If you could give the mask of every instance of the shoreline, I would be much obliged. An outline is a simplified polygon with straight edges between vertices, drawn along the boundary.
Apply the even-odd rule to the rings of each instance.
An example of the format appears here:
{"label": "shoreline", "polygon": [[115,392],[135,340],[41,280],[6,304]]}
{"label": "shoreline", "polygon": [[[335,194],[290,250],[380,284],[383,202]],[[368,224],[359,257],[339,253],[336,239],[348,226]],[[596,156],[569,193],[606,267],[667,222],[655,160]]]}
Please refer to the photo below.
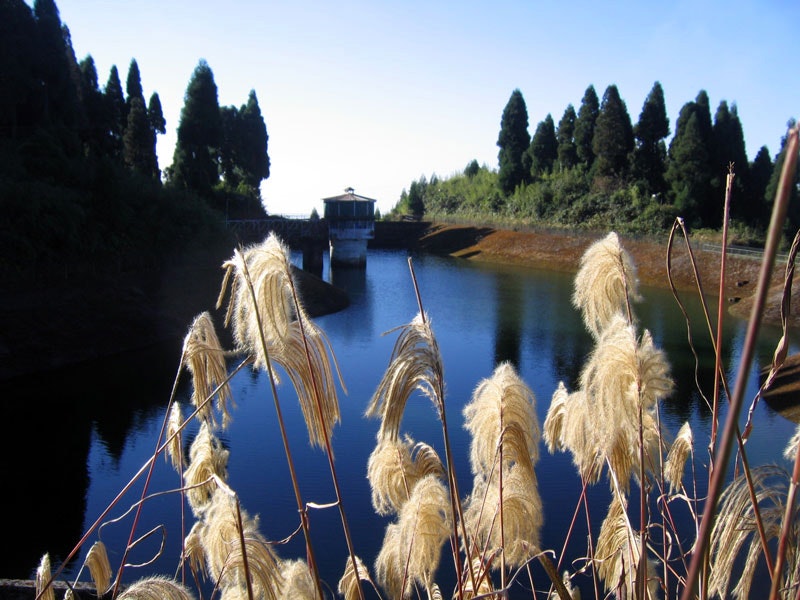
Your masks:
{"label": "shoreline", "polygon": [[[157,272],[122,274],[115,277],[84,279],[63,279],[44,289],[28,286],[5,285],[0,304],[0,382],[49,371],[85,361],[143,348],[157,343],[182,339],[197,313],[209,311],[220,329],[225,310],[214,310],[222,279],[221,263],[229,257],[223,249],[210,252],[173,257]],[[519,231],[478,226],[410,223],[405,238],[383,246],[378,238],[374,247],[403,247],[470,260],[520,265],[533,268],[577,272],[584,250],[602,235],[581,232]],[[730,315],[748,320],[761,263],[752,257],[728,256],[724,292]],[[666,264],[667,240],[619,238],[624,248],[632,255],[641,284],[669,289]],[[312,317],[340,310],[348,304],[347,294],[310,274],[297,270],[303,282],[302,295]],[[696,280],[683,240],[676,240],[671,255],[672,282],[678,290],[696,293]],[[694,250],[699,274],[708,297],[719,297],[720,253]],[[763,322],[780,326],[780,308],[784,265],[776,264]],[[791,328],[800,328],[800,319],[793,315],[789,321]]]}

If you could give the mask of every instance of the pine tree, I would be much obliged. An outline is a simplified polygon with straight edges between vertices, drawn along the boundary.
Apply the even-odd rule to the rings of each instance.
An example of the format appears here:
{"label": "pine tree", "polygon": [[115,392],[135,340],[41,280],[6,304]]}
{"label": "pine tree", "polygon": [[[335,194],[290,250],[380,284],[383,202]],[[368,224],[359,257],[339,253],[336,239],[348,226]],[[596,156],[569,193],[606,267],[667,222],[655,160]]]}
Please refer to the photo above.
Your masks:
{"label": "pine tree", "polygon": [[720,199],[719,204],[724,209],[723,203],[726,190],[727,175],[731,166],[735,175],[733,183],[730,212],[731,217],[746,222],[752,218],[748,206],[758,200],[749,194],[749,163],[747,157],[743,133],[735,103],[729,110],[727,102],[722,100],[716,111],[712,132],[711,175],[712,197]]}
{"label": "pine tree", "polygon": [[666,190],[664,175],[666,164],[666,145],[664,140],[670,133],[662,86],[656,82],[645,100],[639,119],[634,129],[635,144],[632,167],[634,178],[646,184],[647,194],[663,194]]}
{"label": "pine tree", "polygon": [[125,90],[126,94],[126,104],[124,117],[127,123],[128,111],[130,111],[132,102],[134,98],[140,98],[144,105],[144,101],[143,88],[142,88],[140,72],[137,61],[133,58],[129,64],[129,68],[126,80],[126,86]]}
{"label": "pine tree", "polygon": [[95,63],[92,56],[90,54],[79,63],[80,77],[80,86],[83,109],[86,118],[82,137],[88,156],[102,156],[107,151],[106,142],[107,133],[106,118],[107,113],[105,108],[103,95],[99,88],[98,79]]}
{"label": "pine tree", "polygon": [[152,142],[153,135],[148,118],[147,111],[140,96],[134,96],[131,102],[128,120],[124,135],[124,156],[125,164],[130,168],[145,176],[152,176],[156,168]]}
{"label": "pine tree", "polygon": [[559,167],[563,170],[571,169],[578,163],[577,150],[574,138],[576,121],[577,117],[573,105],[569,103],[558,125],[556,135],[558,146],[557,151]]}
{"label": "pine tree", "polygon": [[158,93],[153,92],[150,97],[147,110],[148,119],[152,135],[151,139],[154,171],[152,174],[154,178],[160,181],[161,172],[158,164],[157,145],[157,134],[166,134],[166,122],[163,114],[162,107]]}
{"label": "pine tree", "polygon": [[58,9],[53,0],[34,0],[33,9],[37,27],[37,46],[35,52],[43,95],[44,119],[52,125],[66,128],[68,136],[77,130],[77,94],[68,64],[68,48]]}
{"label": "pine tree", "polygon": [[227,187],[231,189],[237,189],[242,179],[241,172],[237,165],[238,159],[238,150],[237,145],[240,133],[240,121],[239,110],[234,106],[220,107],[221,131],[221,138],[219,156],[219,166],[221,175]]}
{"label": "pine tree", "polygon": [[699,116],[691,103],[683,107],[681,114],[686,113],[672,142],[669,151],[670,158],[666,178],[669,185],[671,198],[680,215],[689,227],[698,227],[705,226],[700,203],[708,197],[710,185],[708,174],[708,149],[702,135]]}
{"label": "pine tree", "polygon": [[243,174],[243,182],[258,196],[261,182],[270,176],[270,160],[268,154],[268,136],[266,126],[264,122],[255,91],[251,90],[248,96],[247,104],[242,107],[239,113],[240,117],[239,155],[238,162]]}
{"label": "pine tree", "polygon": [[580,162],[584,164],[587,170],[592,167],[595,157],[592,146],[596,123],[599,114],[600,104],[597,94],[593,85],[589,85],[584,94],[575,124],[575,130],[574,137],[576,148],[577,157]]}
{"label": "pine tree", "polygon": [[629,169],[629,157],[634,147],[633,131],[630,117],[625,104],[620,97],[616,86],[612,84],[605,91],[596,124],[592,145],[595,161],[592,168],[595,176],[623,179],[627,176]]}
{"label": "pine tree", "polygon": [[116,65],[112,65],[103,93],[106,116],[107,146],[106,155],[113,157],[121,157],[123,150],[123,136],[126,123],[123,119],[125,112],[125,103],[118,71]]}
{"label": "pine tree", "polygon": [[555,126],[551,115],[549,113],[544,120],[538,124],[529,148],[529,152],[531,164],[531,173],[532,179],[537,179],[552,172],[554,164],[558,157],[558,144],[555,132]]}
{"label": "pine tree", "polygon": [[767,202],[766,193],[774,168],[767,146],[762,146],[759,150],[749,169],[750,176],[749,195],[752,200],[748,207],[749,218],[755,227],[762,230],[766,229],[770,219],[771,202]]}
{"label": "pine tree", "polygon": [[188,85],[177,131],[177,141],[170,173],[170,182],[208,197],[219,178],[217,163],[219,148],[221,141],[221,126],[220,109],[217,96],[217,87],[214,81],[213,72],[205,60],[201,60],[195,69]]}
{"label": "pine tree", "polygon": [[523,165],[523,159],[530,145],[530,136],[528,132],[528,117],[527,108],[523,96],[519,89],[514,89],[504,109],[501,120],[501,127],[497,144],[500,149],[498,156],[499,165],[498,180],[502,192],[507,195],[512,194],[516,187],[529,181],[529,175]]}
{"label": "pine tree", "polygon": [[[781,148],[774,162],[774,167],[765,191],[765,201],[771,213],[779,188],[780,179],[784,163],[787,158],[788,131],[796,126],[796,121],[792,118],[787,124],[787,134],[781,138]],[[787,238],[791,239],[800,227],[800,198],[798,194],[798,185],[800,181],[800,167],[795,170],[795,184],[790,186],[790,192],[786,223],[784,227],[784,232]],[[794,155],[793,159],[800,165],[800,157]]]}
{"label": "pine tree", "polygon": [[41,92],[36,75],[36,24],[31,8],[22,0],[0,1],[0,71],[3,81],[0,87],[0,138],[16,138],[31,131],[34,120],[35,107],[39,105],[38,98]]}
{"label": "pine tree", "polygon": [[[677,120],[675,133],[669,147],[668,156],[668,165],[665,177],[672,200],[680,211],[685,207],[691,207],[692,218],[684,217],[691,226],[717,228],[721,225],[723,198],[714,199],[711,192],[712,173],[711,168],[712,145],[711,140],[712,131],[707,94],[701,90],[694,102],[687,102],[681,109]],[[685,197],[688,193],[695,194],[692,198]],[[690,131],[689,122],[695,119]],[[684,140],[686,133],[690,133],[688,139]],[[685,148],[693,148],[693,154]],[[686,166],[685,161],[691,163]]]}

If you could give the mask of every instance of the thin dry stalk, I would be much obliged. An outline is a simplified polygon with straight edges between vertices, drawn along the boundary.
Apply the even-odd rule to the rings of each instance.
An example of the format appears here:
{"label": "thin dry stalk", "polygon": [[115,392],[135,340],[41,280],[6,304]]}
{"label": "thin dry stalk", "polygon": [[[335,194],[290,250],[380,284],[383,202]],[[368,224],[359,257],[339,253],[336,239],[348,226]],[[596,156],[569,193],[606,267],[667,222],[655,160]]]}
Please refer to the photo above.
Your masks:
{"label": "thin dry stalk", "polygon": [[739,373],[734,390],[721,441],[717,449],[716,469],[710,484],[697,543],[695,547],[682,599],[689,600],[695,591],[701,566],[708,546],[716,511],[716,507],[721,491],[733,441],[738,427],[738,420],[749,373],[755,349],[755,345],[762,320],[766,297],[768,291],[775,259],[788,207],[790,192],[794,184],[798,150],[798,126],[789,130],[783,167],[775,200],[756,292],[740,360]]}

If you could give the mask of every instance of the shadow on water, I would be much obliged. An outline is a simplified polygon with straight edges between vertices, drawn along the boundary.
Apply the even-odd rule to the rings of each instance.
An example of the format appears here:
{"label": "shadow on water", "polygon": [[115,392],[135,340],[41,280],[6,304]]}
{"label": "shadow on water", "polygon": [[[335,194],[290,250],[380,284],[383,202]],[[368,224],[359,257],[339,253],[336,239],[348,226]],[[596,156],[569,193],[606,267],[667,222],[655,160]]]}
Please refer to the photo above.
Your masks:
{"label": "shadow on water", "polygon": [[0,450],[5,458],[4,480],[11,490],[6,496],[6,514],[15,516],[4,521],[6,540],[13,540],[14,552],[8,552],[4,562],[3,577],[29,579],[42,556],[50,552],[52,564],[59,565],[81,537],[90,478],[87,463],[94,432],[112,457],[118,458],[126,442],[136,436],[142,415],[161,410],[169,398],[180,355],[180,341],[73,366],[33,377],[17,378],[0,382],[0,393],[4,399],[4,416],[7,426],[0,442]]}

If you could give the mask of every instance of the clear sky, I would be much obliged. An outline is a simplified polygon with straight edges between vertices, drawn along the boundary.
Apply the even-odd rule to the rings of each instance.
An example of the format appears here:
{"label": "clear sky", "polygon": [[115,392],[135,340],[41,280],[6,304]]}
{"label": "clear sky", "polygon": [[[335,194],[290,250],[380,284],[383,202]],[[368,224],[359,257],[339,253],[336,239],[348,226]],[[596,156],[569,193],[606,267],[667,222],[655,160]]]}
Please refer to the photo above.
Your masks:
{"label": "clear sky", "polygon": [[549,112],[557,125],[569,103],[578,111],[585,90],[591,83],[601,99],[607,86],[615,83],[635,125],[654,81],[662,83],[672,133],[681,107],[704,89],[710,98],[712,117],[721,100],[737,105],[750,161],[764,144],[775,157],[789,118],[800,118],[800,79],[793,68],[800,53],[799,0],[674,0],[475,1],[259,0],[56,0],[63,23],[69,27],[78,61],[92,54],[103,87],[113,64],[117,66],[124,89],[130,60],[137,59],[146,100],[153,91],[160,95],[168,132],[158,138],[158,159],[162,170],[171,164],[185,91],[196,65],[204,58],[214,74],[220,106],[245,105],[250,89],[255,90],[269,136],[270,176],[262,185],[262,198],[269,213],[308,215],[313,207],[322,213],[322,198],[340,194],[347,187],[378,201],[377,208],[386,213],[415,179],[452,176],[474,159],[496,170],[501,113],[514,89],[520,89],[527,104],[530,134]]}

